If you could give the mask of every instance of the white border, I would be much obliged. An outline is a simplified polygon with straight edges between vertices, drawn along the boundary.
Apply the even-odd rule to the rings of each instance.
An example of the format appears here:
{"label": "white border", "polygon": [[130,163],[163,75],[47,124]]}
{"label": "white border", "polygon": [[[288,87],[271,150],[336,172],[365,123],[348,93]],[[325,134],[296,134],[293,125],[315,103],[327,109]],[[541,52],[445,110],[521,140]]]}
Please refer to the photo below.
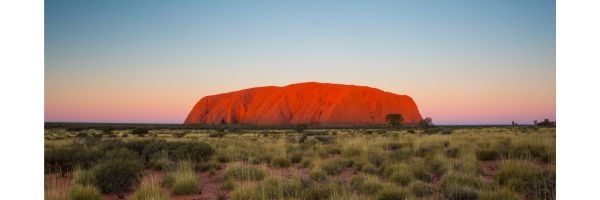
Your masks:
{"label": "white border", "polygon": [[600,53],[598,49],[600,45],[599,7],[600,1],[566,0],[558,0],[557,5],[557,199],[598,199],[598,181],[600,177],[598,173],[600,165],[598,154],[600,150],[600,132],[597,127],[599,110],[598,105],[600,101],[599,94],[600,88],[598,68],[600,67],[598,60]]}
{"label": "white border", "polygon": [[40,0],[1,0],[0,5],[0,116],[1,127],[0,132],[0,186],[1,190],[0,199],[43,199],[44,188],[43,177],[43,151],[44,145],[43,141],[44,101],[44,17],[44,2]]}

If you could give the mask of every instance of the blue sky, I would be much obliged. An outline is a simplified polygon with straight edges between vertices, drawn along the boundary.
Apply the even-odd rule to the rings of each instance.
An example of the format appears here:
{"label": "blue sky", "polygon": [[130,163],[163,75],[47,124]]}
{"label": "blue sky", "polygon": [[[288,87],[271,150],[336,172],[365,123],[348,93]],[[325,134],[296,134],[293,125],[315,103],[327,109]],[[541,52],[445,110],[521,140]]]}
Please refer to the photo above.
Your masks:
{"label": "blue sky", "polygon": [[506,124],[513,120],[528,123],[536,119],[555,119],[555,2],[536,0],[519,1],[503,0],[478,1],[474,0],[442,1],[155,1],[115,0],[81,1],[47,0],[45,11],[45,47],[46,121],[156,122],[180,123],[196,101],[203,96],[251,87],[269,85],[285,85],[298,82],[313,81],[364,85],[414,97],[423,115],[445,124]]}

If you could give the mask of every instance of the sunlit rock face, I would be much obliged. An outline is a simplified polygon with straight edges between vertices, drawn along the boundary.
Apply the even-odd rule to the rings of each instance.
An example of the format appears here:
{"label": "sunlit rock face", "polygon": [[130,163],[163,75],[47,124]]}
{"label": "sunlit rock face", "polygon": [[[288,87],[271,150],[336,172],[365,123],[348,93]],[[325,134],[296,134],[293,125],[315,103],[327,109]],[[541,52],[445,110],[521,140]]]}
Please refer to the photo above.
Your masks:
{"label": "sunlit rock face", "polygon": [[418,123],[422,118],[415,103],[411,97],[387,92],[374,88],[361,86],[325,83],[308,82],[288,85],[283,87],[272,86],[252,88],[226,93],[202,97],[193,108],[185,120],[183,124],[206,124],[210,125],[227,124],[239,124],[270,126],[302,124],[333,126],[378,125],[386,123],[385,116],[392,113],[400,113],[404,119],[404,124],[411,124]]}

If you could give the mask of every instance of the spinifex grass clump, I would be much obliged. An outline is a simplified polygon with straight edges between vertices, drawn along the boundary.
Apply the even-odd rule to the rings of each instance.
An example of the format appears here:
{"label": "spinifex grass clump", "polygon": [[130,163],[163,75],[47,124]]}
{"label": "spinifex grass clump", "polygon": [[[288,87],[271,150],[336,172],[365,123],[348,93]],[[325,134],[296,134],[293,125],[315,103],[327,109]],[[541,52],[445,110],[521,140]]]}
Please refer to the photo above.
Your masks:
{"label": "spinifex grass clump", "polygon": [[344,168],[352,164],[349,160],[333,159],[335,160],[327,160],[321,163],[320,166],[321,168],[326,174],[331,175],[336,175],[340,173]]}
{"label": "spinifex grass clump", "polygon": [[274,167],[279,168],[288,168],[291,164],[291,163],[287,158],[283,157],[276,157],[271,161],[271,165]]}
{"label": "spinifex grass clump", "polygon": [[426,197],[430,196],[435,192],[435,188],[427,183],[420,181],[416,181],[409,186],[410,191],[416,196],[419,197]]}
{"label": "spinifex grass clump", "polygon": [[442,190],[444,197],[450,200],[468,200],[477,199],[479,190],[483,183],[479,177],[466,174],[453,172],[443,176],[442,179]]}
{"label": "spinifex grass clump", "polygon": [[376,200],[404,200],[411,199],[413,198],[409,191],[405,189],[394,187],[386,187],[378,192],[376,196]]}
{"label": "spinifex grass clump", "polygon": [[86,185],[90,185],[95,186],[97,183],[96,178],[94,174],[91,170],[86,170],[81,168],[77,168],[73,173],[73,183],[76,184],[84,186]]}
{"label": "spinifex grass clump", "polygon": [[555,195],[555,173],[551,171],[545,171],[529,161],[521,160],[505,160],[501,162],[498,172],[495,177],[495,179],[498,183],[518,192],[531,199],[552,199]]}
{"label": "spinifex grass clump", "polygon": [[413,173],[411,167],[403,163],[398,163],[400,164],[396,164],[390,165],[385,168],[384,173],[385,177],[390,181],[404,186],[410,184],[414,179],[415,181],[415,176]]}
{"label": "spinifex grass clump", "polygon": [[235,166],[226,169],[223,176],[227,180],[245,181],[248,180],[254,181],[258,180],[262,180],[267,174],[264,170],[251,166]]}
{"label": "spinifex grass clump", "polygon": [[375,194],[384,188],[384,184],[382,182],[377,176],[360,174],[362,175],[357,175],[353,177],[352,178],[350,182],[351,187],[355,190],[360,193],[371,195]]}
{"label": "spinifex grass clump", "polygon": [[169,199],[167,194],[162,191],[160,185],[155,181],[144,181],[140,186],[135,192],[131,198],[131,200],[167,200]]}
{"label": "spinifex grass clump", "polygon": [[199,180],[198,176],[195,172],[190,162],[181,161],[178,165],[174,170],[168,172],[164,178],[162,184],[167,187],[171,188],[174,195],[193,194],[199,192]]}
{"label": "spinifex grass clump", "polygon": [[100,200],[101,196],[100,192],[97,188],[92,185],[83,185],[75,184],[70,188],[69,193],[69,199],[72,200]]}

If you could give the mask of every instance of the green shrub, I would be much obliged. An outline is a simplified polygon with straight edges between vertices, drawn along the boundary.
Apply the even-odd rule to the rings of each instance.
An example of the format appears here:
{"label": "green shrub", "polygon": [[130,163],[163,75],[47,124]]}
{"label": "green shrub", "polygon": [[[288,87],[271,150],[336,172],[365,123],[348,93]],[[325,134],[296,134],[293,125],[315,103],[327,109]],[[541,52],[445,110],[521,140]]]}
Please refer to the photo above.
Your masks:
{"label": "green shrub", "polygon": [[173,161],[169,159],[168,153],[169,152],[165,151],[158,154],[155,156],[156,157],[152,159],[152,163],[151,165],[157,170],[161,170],[168,171],[173,169],[176,167],[176,163]]}
{"label": "green shrub", "polygon": [[149,133],[147,132],[149,132],[147,128],[139,127],[135,128],[131,131],[132,134],[137,135],[145,135]]}
{"label": "green shrub", "polygon": [[138,160],[107,160],[102,162],[101,162],[94,167],[93,170],[98,186],[102,192],[109,193],[114,193],[120,196],[122,196],[124,192],[129,190],[139,183],[141,173],[145,166]]}
{"label": "green shrub", "polygon": [[184,132],[175,132],[170,134],[174,135],[173,136],[177,138],[181,138],[185,136],[186,135],[188,134]]}
{"label": "green shrub", "polygon": [[389,187],[390,188],[385,188],[381,190],[377,193],[376,198],[378,200],[400,200],[411,199],[412,197],[410,193],[404,189],[399,188],[395,188]]}
{"label": "green shrub", "polygon": [[216,133],[212,133],[208,135],[209,137],[214,138],[219,137],[223,137],[228,133],[222,132],[218,132]]}
{"label": "green shrub", "polygon": [[71,171],[77,166],[84,167],[91,167],[96,161],[102,157],[103,153],[99,150],[95,148],[78,148],[71,146],[67,147],[47,148],[44,153],[45,172],[58,172],[63,173]]}
{"label": "green shrub", "polygon": [[360,193],[365,194],[371,195],[375,194],[381,190],[384,186],[380,181],[378,177],[377,176],[369,175],[358,175],[351,178],[350,184],[352,188]]}
{"label": "green shrub", "polygon": [[288,168],[291,164],[291,163],[287,158],[283,157],[275,157],[271,162],[271,166],[278,168]]}
{"label": "green shrub", "polygon": [[305,133],[306,134],[302,134],[298,141],[298,143],[304,143],[308,137],[309,136]]}
{"label": "green shrub", "polygon": [[208,160],[214,155],[215,151],[213,147],[206,143],[202,142],[185,142],[181,143],[175,143],[171,145],[172,151],[170,155],[177,161],[182,160],[189,160],[193,162],[203,162]]}
{"label": "green shrub", "polygon": [[72,200],[99,200],[101,199],[101,195],[97,188],[91,185],[87,185],[83,186],[84,185],[74,184],[69,190],[69,199]]}
{"label": "green shrub", "polygon": [[121,149],[116,149],[108,151],[106,153],[103,158],[103,160],[114,160],[131,161],[135,161],[142,162],[140,156],[135,152],[131,150],[124,148],[119,148]]}
{"label": "green shrub", "polygon": [[216,160],[209,160],[211,161],[202,162],[197,164],[196,166],[196,170],[203,172],[213,170],[217,170],[221,169],[221,167],[220,163]]}
{"label": "green shrub", "polygon": [[235,166],[226,169],[223,176],[227,180],[232,180],[241,181],[250,180],[254,181],[258,180],[262,180],[267,174],[264,170],[256,168],[257,167],[247,166]]}
{"label": "green shrub", "polygon": [[412,193],[418,197],[426,197],[430,196],[435,192],[435,188],[432,186],[426,183],[421,181],[417,181],[410,185],[409,188]]}
{"label": "green shrub", "polygon": [[160,185],[153,183],[143,183],[135,192],[131,198],[131,200],[168,200],[169,198],[167,194],[163,192],[160,186]]}
{"label": "green shrub", "polygon": [[305,124],[298,124],[296,125],[292,128],[298,132],[298,133],[302,133],[304,130],[308,128],[309,127]]}
{"label": "green shrub", "polygon": [[298,153],[293,153],[290,157],[290,162],[296,164],[296,163],[300,163],[302,160],[303,159],[302,154]]}

